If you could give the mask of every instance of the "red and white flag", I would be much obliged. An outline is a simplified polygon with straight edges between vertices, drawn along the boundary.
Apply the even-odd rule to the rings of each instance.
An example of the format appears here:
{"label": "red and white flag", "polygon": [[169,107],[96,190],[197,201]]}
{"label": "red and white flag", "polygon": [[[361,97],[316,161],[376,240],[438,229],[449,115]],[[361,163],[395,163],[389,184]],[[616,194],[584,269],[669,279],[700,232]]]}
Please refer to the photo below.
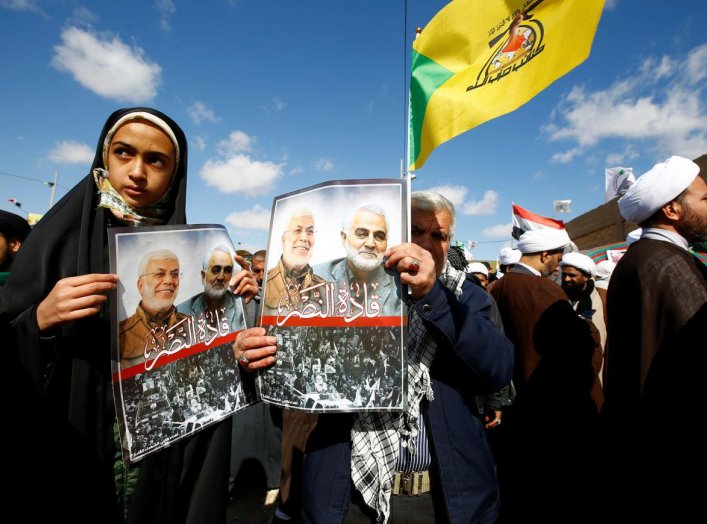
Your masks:
{"label": "red and white flag", "polygon": [[541,216],[525,209],[513,203],[513,214],[512,218],[513,224],[512,238],[518,240],[523,233],[530,230],[535,230],[544,228],[565,229],[565,225],[563,221]]}

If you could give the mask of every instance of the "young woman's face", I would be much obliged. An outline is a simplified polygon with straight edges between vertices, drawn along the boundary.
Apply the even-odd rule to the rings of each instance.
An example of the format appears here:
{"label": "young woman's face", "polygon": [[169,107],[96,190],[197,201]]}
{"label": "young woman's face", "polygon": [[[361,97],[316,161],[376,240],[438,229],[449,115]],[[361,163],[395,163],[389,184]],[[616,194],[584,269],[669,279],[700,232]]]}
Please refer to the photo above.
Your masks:
{"label": "young woman's face", "polygon": [[168,136],[158,127],[148,122],[136,121],[121,126],[113,136],[107,156],[110,183],[127,203],[135,207],[145,207],[155,203],[163,196],[169,187],[175,170],[176,152],[174,145]]}

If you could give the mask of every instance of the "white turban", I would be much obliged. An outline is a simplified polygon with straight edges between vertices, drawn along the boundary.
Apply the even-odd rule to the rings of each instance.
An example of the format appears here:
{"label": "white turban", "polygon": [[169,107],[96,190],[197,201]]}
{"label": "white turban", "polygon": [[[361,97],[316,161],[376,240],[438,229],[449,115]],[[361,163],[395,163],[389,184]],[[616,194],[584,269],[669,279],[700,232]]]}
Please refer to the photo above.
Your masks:
{"label": "white turban", "polygon": [[595,282],[595,286],[599,288],[607,289],[611,275],[617,264],[609,260],[603,260],[596,265]]}
{"label": "white turban", "polygon": [[500,250],[499,255],[499,264],[504,265],[511,265],[517,263],[520,259],[521,253],[518,249],[514,249],[509,247],[505,247]]}
{"label": "white turban", "polygon": [[546,228],[542,228],[537,230],[530,230],[522,234],[519,240],[517,247],[522,254],[536,253],[543,251],[549,251],[564,248],[570,244],[570,239],[567,233],[564,229]]}
{"label": "white turban", "polygon": [[653,168],[638,178],[635,184],[630,187],[624,196],[619,199],[618,203],[621,215],[628,221],[640,224],[681,193],[693,182],[698,175],[700,170],[699,166],[690,160],[677,156],[673,156],[664,162],[656,164]]}
{"label": "white turban", "polygon": [[570,266],[575,268],[592,277],[596,274],[596,265],[590,257],[581,253],[575,252],[564,254],[560,264],[561,267]]}
{"label": "white turban", "polygon": [[483,263],[477,262],[472,262],[467,265],[466,273],[480,273],[484,275],[488,278],[489,272],[488,274],[488,269]]}

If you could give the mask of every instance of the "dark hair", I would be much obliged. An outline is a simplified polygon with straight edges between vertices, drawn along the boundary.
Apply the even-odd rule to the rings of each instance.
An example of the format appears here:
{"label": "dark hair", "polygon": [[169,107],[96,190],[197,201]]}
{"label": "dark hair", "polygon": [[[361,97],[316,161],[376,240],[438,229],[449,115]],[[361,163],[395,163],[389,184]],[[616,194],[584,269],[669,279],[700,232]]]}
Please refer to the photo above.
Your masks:
{"label": "dark hair", "polygon": [[27,221],[22,217],[16,214],[2,210],[0,210],[0,233],[4,235],[8,240],[12,240],[13,238],[17,238],[22,241],[24,241],[31,229]]}
{"label": "dark hair", "polygon": [[707,181],[707,154],[704,154],[692,161],[700,167],[699,176],[700,176]]}
{"label": "dark hair", "polygon": [[[642,228],[646,228],[651,227],[661,222],[662,211],[664,204],[650,216],[638,225]],[[665,204],[674,201],[684,207],[684,202],[688,189],[688,187],[678,195]]]}

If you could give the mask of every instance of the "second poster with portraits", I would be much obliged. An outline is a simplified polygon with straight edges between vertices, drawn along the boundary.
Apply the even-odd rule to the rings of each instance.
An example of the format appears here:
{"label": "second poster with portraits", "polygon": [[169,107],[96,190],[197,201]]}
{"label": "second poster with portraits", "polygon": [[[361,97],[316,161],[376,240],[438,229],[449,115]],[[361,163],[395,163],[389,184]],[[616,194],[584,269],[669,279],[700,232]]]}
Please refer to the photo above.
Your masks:
{"label": "second poster with portraits", "polygon": [[242,372],[235,359],[232,346],[237,334],[246,327],[245,302],[229,289],[229,280],[242,269],[235,261],[233,245],[224,227],[219,225],[187,225],[108,229],[111,271],[119,275],[118,289],[112,301],[113,387],[124,458],[130,462],[134,462],[227,417],[256,401],[255,385],[249,374]]}
{"label": "second poster with portraits", "polygon": [[260,323],[278,342],[277,364],[259,375],[258,383],[261,400],[287,408],[318,412],[402,410],[404,399],[405,355],[404,328],[407,318],[399,276],[396,270],[384,268],[384,255],[388,248],[407,240],[407,182],[403,179],[375,179],[328,182],[276,197],[273,204]]}

